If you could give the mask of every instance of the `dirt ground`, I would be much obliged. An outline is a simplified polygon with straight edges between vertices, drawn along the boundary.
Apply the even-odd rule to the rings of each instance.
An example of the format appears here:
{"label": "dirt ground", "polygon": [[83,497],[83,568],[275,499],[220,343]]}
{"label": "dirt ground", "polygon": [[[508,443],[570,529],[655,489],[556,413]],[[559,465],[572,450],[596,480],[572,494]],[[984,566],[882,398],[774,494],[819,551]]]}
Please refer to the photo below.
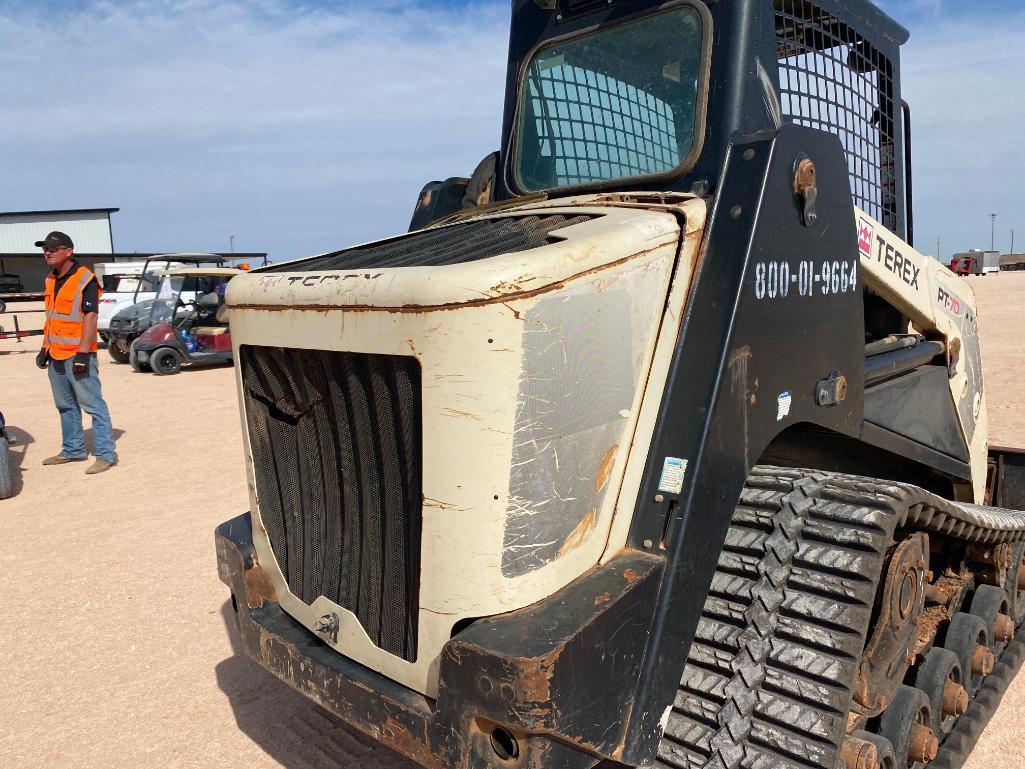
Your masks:
{"label": "dirt ground", "polygon": [[[239,655],[226,588],[217,580],[212,531],[217,524],[248,507],[232,368],[197,369],[167,378],[135,374],[101,353],[101,377],[118,437],[119,466],[104,475],[85,477],[83,464],[43,468],[40,460],[59,450],[59,426],[45,374],[33,366],[36,338],[19,344],[0,340],[0,404],[14,438],[15,498],[0,502],[0,720],[0,763],[20,769],[146,767],[150,769],[202,769],[245,766],[249,769],[414,769],[414,765],[350,730]],[[992,442],[1025,446],[1025,344],[1025,272],[970,280],[979,297]],[[1014,684],[967,766],[971,769],[1008,769],[1025,764],[1025,675]],[[0,324],[8,329],[12,316],[3,315]]]}

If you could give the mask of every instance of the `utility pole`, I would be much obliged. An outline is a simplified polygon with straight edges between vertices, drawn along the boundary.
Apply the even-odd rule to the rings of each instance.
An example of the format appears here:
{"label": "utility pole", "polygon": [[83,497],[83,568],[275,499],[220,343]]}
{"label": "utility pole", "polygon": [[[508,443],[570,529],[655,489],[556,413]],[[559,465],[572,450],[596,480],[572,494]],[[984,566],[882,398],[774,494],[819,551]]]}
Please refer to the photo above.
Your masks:
{"label": "utility pole", "polygon": [[1013,254],[1014,252],[1014,246],[1015,232],[1013,228],[1011,230],[1011,240],[1010,253]]}
{"label": "utility pole", "polygon": [[936,260],[942,262],[941,255],[940,256],[941,239],[938,237],[936,240]]}
{"label": "utility pole", "polygon": [[230,253],[234,253],[233,243],[235,235],[231,235],[229,238],[229,243]]}
{"label": "utility pole", "polygon": [[990,213],[991,223],[991,251],[995,251],[995,223],[998,215],[995,213]]}

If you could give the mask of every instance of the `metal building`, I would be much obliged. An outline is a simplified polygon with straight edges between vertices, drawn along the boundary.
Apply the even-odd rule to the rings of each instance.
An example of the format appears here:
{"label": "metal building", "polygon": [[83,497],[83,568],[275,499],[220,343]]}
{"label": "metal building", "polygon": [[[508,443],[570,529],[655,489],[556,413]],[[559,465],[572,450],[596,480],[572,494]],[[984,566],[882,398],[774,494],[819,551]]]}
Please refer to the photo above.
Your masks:
{"label": "metal building", "polygon": [[[50,231],[59,230],[69,235],[75,243],[76,260],[88,266],[104,261],[119,261],[126,257],[114,254],[110,216],[120,208],[91,208],[84,209],[8,212],[0,212],[0,275],[16,276],[25,292],[43,291],[43,282],[48,269],[35,242],[44,238]],[[14,282],[9,278],[4,282]]]}

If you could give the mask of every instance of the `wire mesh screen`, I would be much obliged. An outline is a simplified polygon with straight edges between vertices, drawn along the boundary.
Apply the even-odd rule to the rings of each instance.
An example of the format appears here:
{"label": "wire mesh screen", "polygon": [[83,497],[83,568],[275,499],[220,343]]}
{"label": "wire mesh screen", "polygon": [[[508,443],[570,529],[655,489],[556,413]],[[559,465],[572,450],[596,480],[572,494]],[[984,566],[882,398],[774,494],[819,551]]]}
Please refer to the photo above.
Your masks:
{"label": "wire mesh screen", "polygon": [[636,176],[666,171],[675,167],[680,160],[673,109],[666,102],[634,86],[599,73],[566,64],[542,69],[540,63],[534,63],[527,85],[534,114],[539,116],[536,127],[540,141],[552,148],[550,157],[557,185],[564,186],[586,183],[594,180]]}
{"label": "wire mesh screen", "polygon": [[839,137],[846,153],[852,194],[857,205],[891,230],[897,231],[899,221],[895,168],[895,101],[892,63],[866,42],[850,27],[812,3],[804,0],[775,0],[776,44],[780,75],[780,95],[784,120],[833,133]]}
{"label": "wire mesh screen", "polygon": [[521,85],[516,164],[518,182],[527,191],[561,187],[668,172],[680,165],[694,144],[703,26],[700,16],[693,8],[678,8],[550,46],[537,53],[525,71]]}

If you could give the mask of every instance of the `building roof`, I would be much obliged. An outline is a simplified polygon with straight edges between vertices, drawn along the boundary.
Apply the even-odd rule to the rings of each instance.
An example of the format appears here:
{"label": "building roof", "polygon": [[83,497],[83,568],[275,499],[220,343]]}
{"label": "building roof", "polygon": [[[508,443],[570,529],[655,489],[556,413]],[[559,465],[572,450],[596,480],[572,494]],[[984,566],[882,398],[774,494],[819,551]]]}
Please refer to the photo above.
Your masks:
{"label": "building roof", "polygon": [[61,214],[98,213],[104,213],[108,214],[120,211],[120,208],[79,208],[77,209],[43,210],[29,211],[0,212],[0,217],[19,216],[31,216]]}

